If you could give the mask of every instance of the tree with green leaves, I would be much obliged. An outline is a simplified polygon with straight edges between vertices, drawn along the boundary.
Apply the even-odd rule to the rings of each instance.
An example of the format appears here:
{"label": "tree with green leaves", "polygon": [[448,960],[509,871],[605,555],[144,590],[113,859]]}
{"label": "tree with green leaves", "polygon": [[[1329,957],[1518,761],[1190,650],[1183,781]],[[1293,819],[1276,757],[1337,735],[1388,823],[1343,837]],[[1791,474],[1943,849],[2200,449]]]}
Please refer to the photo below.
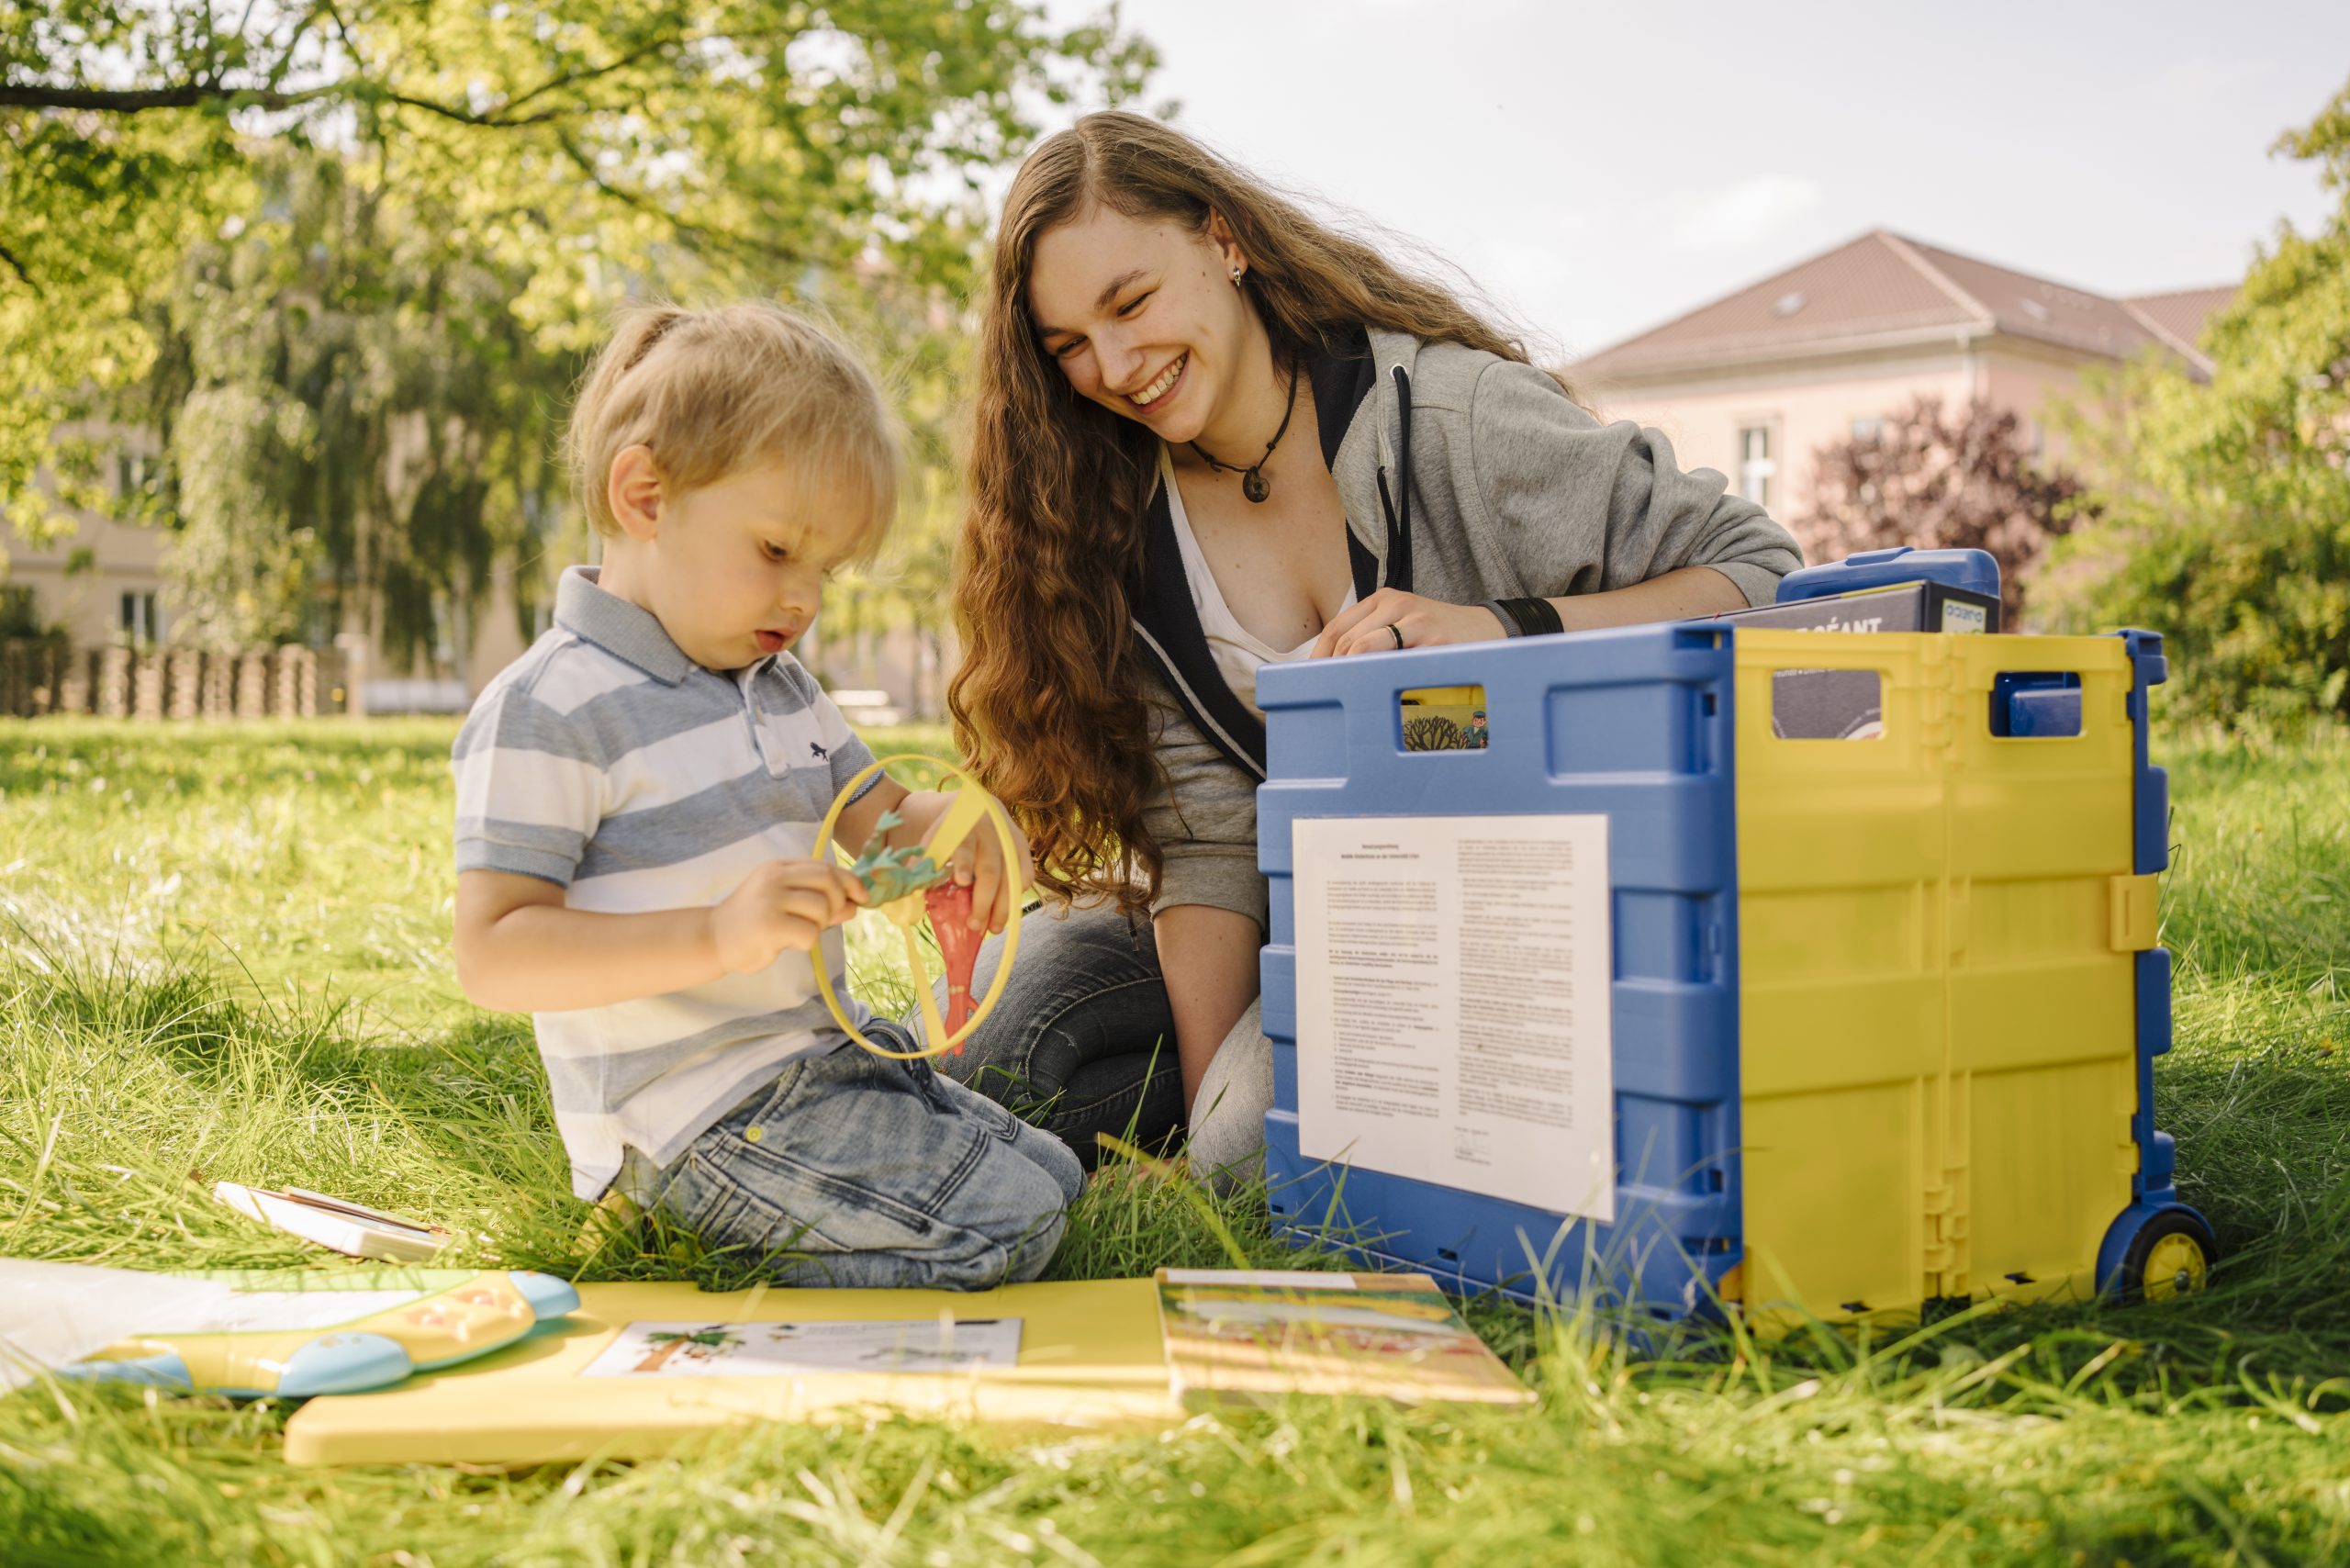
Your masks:
{"label": "tree with green leaves", "polygon": [[2285,226],[2251,268],[2235,300],[2207,326],[2202,345],[2214,364],[2208,383],[2154,361],[2132,364],[2101,388],[2116,414],[2102,438],[2087,420],[2094,501],[2104,517],[2068,541],[2050,578],[2068,622],[2086,630],[2126,623],[2165,632],[2172,666],[2165,706],[2244,725],[2300,724],[2315,714],[2350,715],[2350,84],[2308,126],[2284,135],[2276,150],[2312,162],[2339,205],[2312,234]]}
{"label": "tree with green leaves", "polygon": [[[396,664],[429,649],[446,613],[463,629],[486,599],[492,571],[542,554],[564,513],[563,483],[552,459],[576,353],[546,346],[510,309],[529,274],[446,244],[446,204],[368,180],[346,157],[281,146],[255,153],[252,168],[263,198],[252,219],[191,246],[176,276],[144,311],[157,353],[147,378],[116,405],[123,418],[158,439],[162,455],[130,509],[171,531],[175,638],[226,650],[371,623]],[[522,576],[518,608],[528,615],[535,576]]]}
{"label": "tree with green leaves", "polygon": [[[980,257],[982,175],[1021,154],[1050,104],[1131,99],[1155,61],[1115,20],[1056,30],[1022,0],[700,0],[639,11],[561,0],[520,8],[343,0],[0,0],[0,342],[10,374],[0,406],[0,507],[21,532],[40,534],[39,467],[73,500],[96,499],[88,454],[54,438],[60,421],[94,414],[152,425],[167,442],[146,507],[182,533],[174,556],[195,623],[222,640],[281,631],[315,588],[378,609],[396,646],[424,636],[431,594],[477,588],[481,574],[543,538],[554,489],[542,469],[564,382],[614,304],[633,294],[781,296],[833,317],[890,372],[940,363]],[[918,454],[944,448],[943,433],[916,430]]]}

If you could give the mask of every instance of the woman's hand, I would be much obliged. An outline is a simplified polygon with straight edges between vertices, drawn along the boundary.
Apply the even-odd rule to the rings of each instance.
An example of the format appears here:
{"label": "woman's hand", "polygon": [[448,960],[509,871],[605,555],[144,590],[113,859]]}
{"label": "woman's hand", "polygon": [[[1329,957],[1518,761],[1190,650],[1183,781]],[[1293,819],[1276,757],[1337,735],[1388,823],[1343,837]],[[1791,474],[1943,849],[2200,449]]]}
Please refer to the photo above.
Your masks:
{"label": "woman's hand", "polygon": [[[1034,878],[1033,860],[1025,835],[1015,823],[1011,826],[1017,865],[1010,865],[992,821],[983,818],[973,826],[947,858],[946,865],[954,882],[972,889],[970,928],[1000,933],[1011,918]],[[912,841],[927,848],[955,796],[935,790],[908,793],[896,808],[902,824],[888,833],[887,841],[899,846]]]}
{"label": "woman's hand", "polygon": [[1024,835],[1015,824],[1012,832],[1018,853],[1018,865],[1008,866],[1002,843],[991,823],[983,823],[963,839],[947,861],[955,882],[972,888],[970,927],[1001,934],[1015,910],[1017,902],[1033,879],[1033,865]]}
{"label": "woman's hand", "polygon": [[1421,647],[1497,640],[1506,633],[1496,613],[1483,607],[1449,604],[1393,588],[1382,588],[1333,619],[1318,636],[1309,655],[1315,658],[1395,651],[1399,644],[1388,628],[1394,625],[1404,647]]}

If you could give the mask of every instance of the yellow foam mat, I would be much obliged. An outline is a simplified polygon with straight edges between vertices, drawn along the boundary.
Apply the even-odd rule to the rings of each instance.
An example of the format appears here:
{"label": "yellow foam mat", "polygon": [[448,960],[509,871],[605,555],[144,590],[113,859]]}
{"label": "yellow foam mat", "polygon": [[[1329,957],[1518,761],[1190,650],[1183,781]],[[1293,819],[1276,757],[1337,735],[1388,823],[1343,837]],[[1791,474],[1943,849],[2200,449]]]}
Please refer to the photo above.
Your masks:
{"label": "yellow foam mat", "polygon": [[[1181,1418],[1170,1391],[1154,1282],[1144,1279],[1014,1285],[983,1293],[772,1289],[711,1294],[683,1282],[580,1284],[581,1307],[508,1348],[456,1369],[417,1376],[391,1390],[313,1399],[287,1421],[285,1456],[295,1464],[411,1462],[523,1464],[651,1455],[690,1437],[735,1425],[816,1419],[850,1407],[880,1407],[928,1417],[1081,1429],[1153,1425]],[[725,1333],[728,1326],[868,1322],[939,1323],[943,1314],[957,1321],[1020,1320],[1016,1365],[919,1372],[796,1372],[786,1375],[582,1376],[634,1324],[689,1325]]]}

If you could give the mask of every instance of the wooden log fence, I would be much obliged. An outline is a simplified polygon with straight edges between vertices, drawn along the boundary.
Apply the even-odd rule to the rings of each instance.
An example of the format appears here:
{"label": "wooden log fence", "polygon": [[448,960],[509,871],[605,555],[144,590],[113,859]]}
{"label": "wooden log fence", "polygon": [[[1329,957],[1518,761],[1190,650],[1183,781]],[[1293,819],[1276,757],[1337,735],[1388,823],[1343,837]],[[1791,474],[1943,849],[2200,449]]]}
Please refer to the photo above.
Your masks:
{"label": "wooden log fence", "polygon": [[0,641],[0,717],[32,718],[75,712],[146,721],[313,717],[318,711],[319,656],[313,649],[293,645],[222,655],[185,648],[139,652],[123,646],[75,649],[45,638]]}

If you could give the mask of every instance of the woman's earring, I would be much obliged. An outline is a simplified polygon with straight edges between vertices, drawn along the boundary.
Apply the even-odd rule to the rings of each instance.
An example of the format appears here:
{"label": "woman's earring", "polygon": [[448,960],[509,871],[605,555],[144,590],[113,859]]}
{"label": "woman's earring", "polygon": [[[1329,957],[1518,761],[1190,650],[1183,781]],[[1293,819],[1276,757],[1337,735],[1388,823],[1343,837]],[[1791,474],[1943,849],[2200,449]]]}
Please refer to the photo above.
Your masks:
{"label": "woman's earring", "polygon": [[1230,275],[1233,282],[1236,286],[1239,283],[1242,277],[1244,269],[1238,266],[1235,266],[1231,270]]}

